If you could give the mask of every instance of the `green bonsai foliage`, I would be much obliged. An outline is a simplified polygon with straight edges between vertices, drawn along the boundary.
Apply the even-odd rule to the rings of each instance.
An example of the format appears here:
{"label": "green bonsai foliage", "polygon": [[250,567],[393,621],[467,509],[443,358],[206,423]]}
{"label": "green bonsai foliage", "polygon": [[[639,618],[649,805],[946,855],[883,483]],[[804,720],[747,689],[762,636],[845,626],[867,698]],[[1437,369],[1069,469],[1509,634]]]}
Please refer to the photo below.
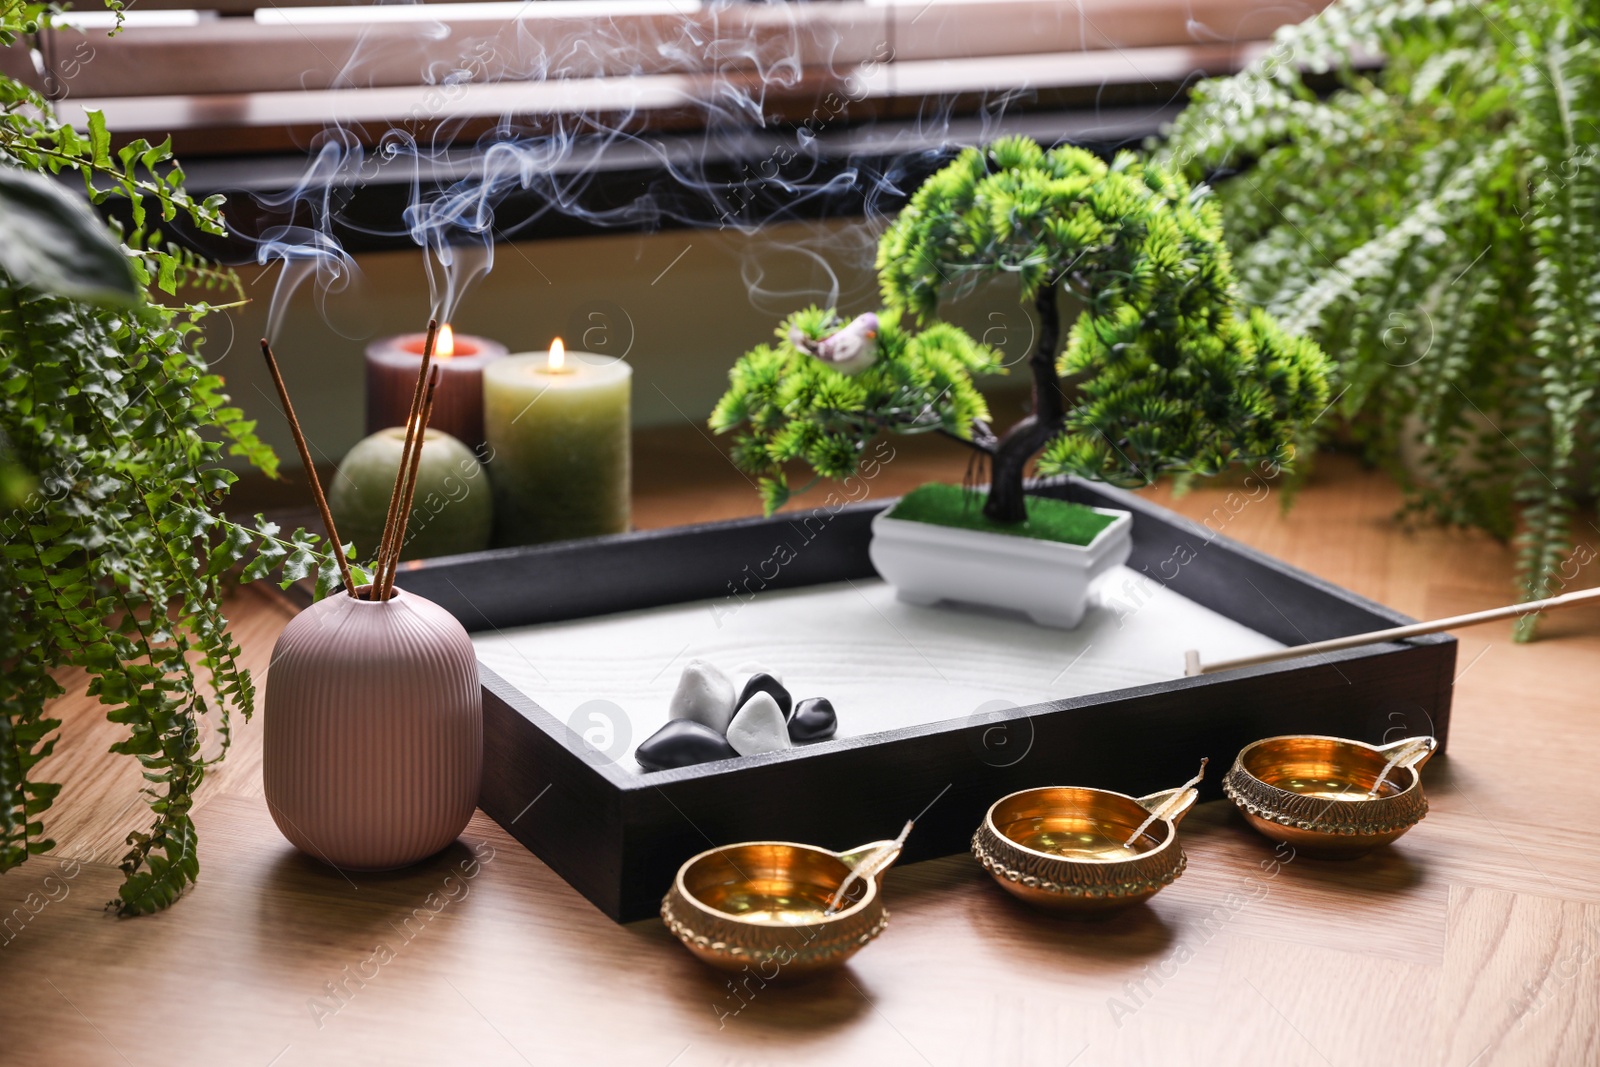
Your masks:
{"label": "green bonsai foliage", "polygon": [[709,425],[718,432],[744,428],[734,442],[733,459],[742,470],[760,475],[760,490],[768,514],[784,505],[791,493],[782,464],[801,460],[822,478],[842,479],[855,473],[862,448],[881,430],[906,433],[936,430],[964,438],[990,418],[986,402],[971,381],[973,374],[1002,373],[998,354],[949,324],[938,323],[915,335],[904,330],[893,313],[880,316],[876,362],[853,377],[840,373],[794,345],[792,330],[819,339],[840,326],[833,312],[813,307],[793,314],[777,328],[777,344],[759,346],[742,357],[730,371],[731,387],[714,409]]}
{"label": "green bonsai foliage", "polygon": [[[850,378],[793,344],[793,328],[814,339],[835,326],[832,314],[812,308],[783,323],[776,346],[761,346],[740,359],[710,423],[718,431],[739,430],[733,456],[742,469],[759,474],[769,513],[789,496],[782,464],[798,458],[823,477],[844,477],[876,432],[940,432],[963,442],[993,467],[984,513],[997,522],[1025,521],[1023,482],[1028,462],[1043,450],[1038,466],[1043,474],[1075,474],[1130,487],[1149,484],[1163,474],[1212,475],[1235,463],[1291,459],[1292,443],[1326,403],[1325,359],[1315,345],[1284,333],[1262,312],[1242,313],[1215,207],[1204,191],[1124,153],[1109,164],[1076,147],[1043,150],[1029,139],[1013,138],[965,152],[927,181],[881,239],[878,266],[883,299],[878,362]],[[1001,372],[999,356],[936,317],[941,299],[998,273],[1013,274],[1040,321],[1030,365],[1033,413],[998,436],[970,375]],[[1059,300],[1062,289],[1076,296],[1085,308],[1062,345]]]}
{"label": "green bonsai foliage", "polygon": [[[1393,4],[1383,0],[1338,0],[1318,17],[1281,31],[1270,53],[1236,77],[1201,83],[1159,157],[1195,178],[1215,173],[1244,294],[1336,353],[1345,390],[1340,403],[1372,456],[1401,478],[1414,511],[1509,538],[1520,524],[1520,579],[1527,598],[1547,596],[1561,584],[1575,513],[1590,512],[1600,488],[1600,420],[1593,415],[1600,370],[1600,322],[1597,317],[1600,108],[1600,15],[1593,4],[1561,0],[1478,0],[1472,3]],[[1306,86],[1301,68],[1335,75],[1338,90],[1323,99]],[[1383,58],[1376,73],[1356,68],[1362,56]]]}
{"label": "green bonsai foliage", "polygon": [[[221,519],[213,510],[236,477],[222,466],[225,455],[241,456],[270,474],[277,462],[196,351],[200,317],[242,300],[237,278],[146,228],[152,214],[221,234],[220,200],[190,200],[168,147],[136,142],[114,153],[102,117],[91,112],[86,136],[56,121],[46,101],[26,86],[0,76],[0,482],[5,508],[0,532],[0,873],[52,848],[42,820],[61,788],[32,773],[55,746],[60,720],[46,716],[46,702],[65,692],[55,677],[61,667],[83,668],[109,719],[128,730],[112,751],[138,758],[153,823],[129,837],[116,909],[130,915],[168,906],[199,873],[190,804],[208,766],[226,750],[231,712],[250,713],[255,692],[221,612],[223,577],[256,548],[245,577],[261,577],[281,565],[284,577],[302,578],[318,566],[316,538],[301,532],[284,541],[268,523],[254,530]],[[82,174],[91,199],[127,198],[136,229],[114,235],[76,198],[44,174]],[[45,15],[41,9],[0,0],[0,45],[8,44]],[[213,710],[221,748],[203,752],[203,725]],[[145,296],[150,287],[174,299],[181,290],[193,298],[163,304]]]}

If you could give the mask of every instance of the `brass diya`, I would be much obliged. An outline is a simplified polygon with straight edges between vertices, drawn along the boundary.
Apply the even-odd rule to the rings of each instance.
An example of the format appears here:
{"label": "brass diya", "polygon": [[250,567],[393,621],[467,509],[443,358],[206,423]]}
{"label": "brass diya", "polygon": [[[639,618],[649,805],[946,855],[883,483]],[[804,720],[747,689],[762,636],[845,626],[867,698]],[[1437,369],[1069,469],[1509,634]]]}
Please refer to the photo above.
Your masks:
{"label": "brass diya", "polygon": [[1397,839],[1426,815],[1427,807],[1418,772],[1438,747],[1432,736],[1415,737],[1379,746],[1328,736],[1293,735],[1263,739],[1243,748],[1223,782],[1224,791],[1254,828],[1273,841],[1285,842],[1307,855],[1326,858],[1352,858]]}
{"label": "brass diya", "polygon": [[683,864],[662,903],[661,915],[668,928],[694,955],[714,967],[735,973],[750,968],[764,979],[804,976],[841,965],[885,929],[889,916],[882,899],[881,877],[899,856],[905,835],[898,839],[881,841],[838,853],[805,844],[771,841],[736,844],[702,852]]}
{"label": "brass diya", "polygon": [[1082,916],[1101,915],[1143,901],[1180,876],[1188,861],[1177,841],[1178,824],[1196,802],[1198,777],[1183,786],[1137,798],[1111,791],[1077,787],[1049,787],[1024,790],[999,799],[989,810],[971,842],[974,855],[1000,886],[1028,904]]}

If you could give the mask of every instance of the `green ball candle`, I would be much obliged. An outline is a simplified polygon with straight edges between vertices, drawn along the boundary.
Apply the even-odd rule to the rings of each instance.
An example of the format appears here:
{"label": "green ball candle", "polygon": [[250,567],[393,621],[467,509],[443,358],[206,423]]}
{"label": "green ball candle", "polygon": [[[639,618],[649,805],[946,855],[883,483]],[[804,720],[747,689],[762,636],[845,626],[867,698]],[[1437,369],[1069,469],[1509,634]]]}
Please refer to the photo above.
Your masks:
{"label": "green ball candle", "polygon": [[[473,552],[488,548],[493,525],[493,504],[488,478],[474,453],[458,439],[439,430],[427,429],[416,474],[416,491],[400,559],[419,559]],[[374,433],[356,444],[342,461],[328,491],[329,506],[342,538],[355,544],[359,560],[370,561],[376,556],[404,447],[405,429],[397,426]]]}

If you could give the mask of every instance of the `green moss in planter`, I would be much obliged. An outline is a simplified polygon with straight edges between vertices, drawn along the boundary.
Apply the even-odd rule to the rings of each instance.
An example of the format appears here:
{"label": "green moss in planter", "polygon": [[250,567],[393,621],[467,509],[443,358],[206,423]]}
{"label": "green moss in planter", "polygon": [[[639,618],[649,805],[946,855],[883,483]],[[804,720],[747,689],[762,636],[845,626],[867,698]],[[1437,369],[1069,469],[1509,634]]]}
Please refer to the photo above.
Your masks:
{"label": "green moss in planter", "polygon": [[907,493],[888,513],[893,518],[959,528],[1085,546],[1116,519],[1084,505],[1035,496],[1026,497],[1027,520],[1020,524],[1001,523],[988,518],[983,511],[984,498],[979,494],[953,485],[930,483]]}

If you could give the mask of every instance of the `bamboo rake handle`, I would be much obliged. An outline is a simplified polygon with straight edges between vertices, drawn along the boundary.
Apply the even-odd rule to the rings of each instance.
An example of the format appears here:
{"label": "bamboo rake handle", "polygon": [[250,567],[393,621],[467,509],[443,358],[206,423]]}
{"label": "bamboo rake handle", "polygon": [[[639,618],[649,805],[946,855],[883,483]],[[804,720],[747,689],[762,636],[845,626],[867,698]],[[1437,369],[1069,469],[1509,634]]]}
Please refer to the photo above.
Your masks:
{"label": "bamboo rake handle", "polygon": [[287,389],[267,339],[263,338],[260,343],[264,357],[280,398],[286,418],[290,426],[321,517],[333,546],[333,554],[337,562],[346,593],[354,598],[356,594],[350,569],[327,502],[313,463],[305,437],[293,409]]}
{"label": "bamboo rake handle", "polygon": [[1513,605],[1318,642],[1202,665],[1197,651],[1192,650],[1185,652],[1185,676],[1193,676],[1258,665],[1378,643],[1394,641],[1562,608],[1593,600],[1600,600],[1600,587],[1563,594],[1542,600]]}

